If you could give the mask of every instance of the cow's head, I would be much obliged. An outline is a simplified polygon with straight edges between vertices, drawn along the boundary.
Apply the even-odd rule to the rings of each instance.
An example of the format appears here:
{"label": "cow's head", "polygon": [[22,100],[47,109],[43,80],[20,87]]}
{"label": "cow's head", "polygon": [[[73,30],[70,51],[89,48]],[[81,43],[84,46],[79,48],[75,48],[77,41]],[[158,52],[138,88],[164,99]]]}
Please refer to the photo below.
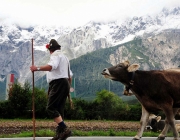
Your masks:
{"label": "cow's head", "polygon": [[102,72],[101,74],[104,75],[105,78],[108,78],[113,80],[122,82],[123,83],[130,82],[128,81],[129,79],[129,73],[137,70],[140,66],[137,64],[132,64],[130,65],[129,61],[125,61],[125,62],[117,64],[116,66],[113,66],[109,68],[105,68]]}
{"label": "cow's head", "polygon": [[149,117],[148,123],[146,127],[146,129],[152,129],[157,130],[157,123],[161,120],[161,116],[157,116],[153,114],[150,114]]}

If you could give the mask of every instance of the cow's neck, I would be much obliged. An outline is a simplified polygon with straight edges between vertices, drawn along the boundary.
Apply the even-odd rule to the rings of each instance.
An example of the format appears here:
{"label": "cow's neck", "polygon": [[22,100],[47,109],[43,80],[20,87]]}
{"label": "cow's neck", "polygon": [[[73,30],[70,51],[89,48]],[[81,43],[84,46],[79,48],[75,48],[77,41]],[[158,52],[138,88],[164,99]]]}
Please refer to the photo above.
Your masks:
{"label": "cow's neck", "polygon": [[126,89],[125,89],[128,93],[129,91],[132,87],[134,83],[135,71],[134,72],[130,72],[129,75],[129,81],[127,86],[126,84]]}

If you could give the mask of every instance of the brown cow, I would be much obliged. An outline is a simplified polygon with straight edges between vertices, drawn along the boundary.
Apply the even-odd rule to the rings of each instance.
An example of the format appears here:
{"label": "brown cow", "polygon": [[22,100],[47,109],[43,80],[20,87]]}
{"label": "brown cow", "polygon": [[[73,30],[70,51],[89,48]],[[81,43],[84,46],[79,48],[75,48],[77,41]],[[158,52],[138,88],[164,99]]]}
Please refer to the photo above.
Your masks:
{"label": "brown cow", "polygon": [[133,140],[139,140],[142,136],[145,127],[146,127],[148,120],[150,112],[155,112],[153,111],[161,110],[165,113],[166,117],[165,122],[165,126],[161,133],[158,137],[157,140],[164,140],[168,131],[170,125],[173,132],[174,138],[174,140],[178,140],[179,135],[175,127],[174,118],[175,114],[177,113],[178,109],[180,106],[180,69],[161,70],[157,70],[147,71],[138,70],[139,66],[138,64],[132,64],[130,65],[129,61],[125,61],[125,62],[109,68],[105,68],[102,73],[106,79],[107,78],[120,82],[123,84],[127,87],[126,90],[130,89],[142,105],[142,114],[141,118],[140,123],[141,126],[139,131],[135,137],[134,136]]}

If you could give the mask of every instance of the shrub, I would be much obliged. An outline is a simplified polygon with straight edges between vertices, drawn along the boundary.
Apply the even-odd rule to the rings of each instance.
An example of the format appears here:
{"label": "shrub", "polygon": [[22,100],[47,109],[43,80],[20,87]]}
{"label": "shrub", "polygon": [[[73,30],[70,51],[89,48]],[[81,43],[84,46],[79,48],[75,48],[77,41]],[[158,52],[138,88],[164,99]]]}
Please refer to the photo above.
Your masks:
{"label": "shrub", "polygon": [[13,84],[12,88],[9,94],[9,103],[11,107],[11,109],[9,113],[13,116],[14,116],[14,118],[21,117],[23,117],[21,118],[26,117],[27,113],[28,109],[29,111],[29,106],[31,94],[30,85],[26,82],[23,87],[18,83]]}

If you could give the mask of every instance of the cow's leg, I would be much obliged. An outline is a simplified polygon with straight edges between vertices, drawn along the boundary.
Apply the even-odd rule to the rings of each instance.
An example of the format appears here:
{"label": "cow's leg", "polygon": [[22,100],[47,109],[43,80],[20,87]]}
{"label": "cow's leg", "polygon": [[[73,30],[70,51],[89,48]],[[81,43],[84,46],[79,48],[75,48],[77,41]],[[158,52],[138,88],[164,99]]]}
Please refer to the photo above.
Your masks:
{"label": "cow's leg", "polygon": [[172,111],[168,112],[169,111],[165,112],[166,117],[165,122],[165,126],[158,138],[157,140],[164,140],[169,129],[169,126],[171,126],[173,132],[174,138],[174,140],[178,140],[179,135],[175,127],[175,121],[174,117],[178,110],[177,108],[174,108],[173,111],[173,113],[169,113],[171,112],[172,112]]}
{"label": "cow's leg", "polygon": [[[169,129],[169,125],[170,126],[166,117],[165,122],[165,126],[158,138],[157,140],[164,140]],[[178,108],[174,108],[173,111],[174,116],[177,114]]]}
{"label": "cow's leg", "polygon": [[157,140],[164,140],[169,129],[169,124],[167,120],[167,117],[165,120],[165,125],[162,131],[158,137]]}
{"label": "cow's leg", "polygon": [[142,136],[144,130],[148,122],[149,114],[148,110],[147,112],[146,110],[143,106],[144,105],[140,105],[142,106],[142,112],[140,123],[140,128],[137,134],[133,139],[134,140],[139,140]]}

